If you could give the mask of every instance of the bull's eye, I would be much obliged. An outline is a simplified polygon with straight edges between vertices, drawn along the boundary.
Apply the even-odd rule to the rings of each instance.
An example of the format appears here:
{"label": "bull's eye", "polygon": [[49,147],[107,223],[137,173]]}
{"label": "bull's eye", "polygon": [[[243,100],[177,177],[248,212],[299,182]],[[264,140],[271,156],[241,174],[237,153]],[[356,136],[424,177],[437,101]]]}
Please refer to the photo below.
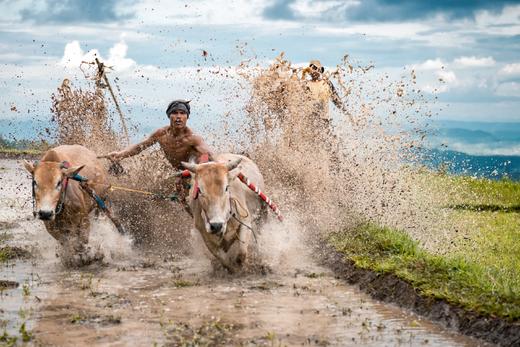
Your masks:
{"label": "bull's eye", "polygon": [[57,185],[56,183],[56,189],[60,189],[61,187],[61,183],[62,185],[61,181],[58,181]]}
{"label": "bull's eye", "polygon": [[225,191],[228,192],[229,190],[229,186],[228,184],[225,188]]}

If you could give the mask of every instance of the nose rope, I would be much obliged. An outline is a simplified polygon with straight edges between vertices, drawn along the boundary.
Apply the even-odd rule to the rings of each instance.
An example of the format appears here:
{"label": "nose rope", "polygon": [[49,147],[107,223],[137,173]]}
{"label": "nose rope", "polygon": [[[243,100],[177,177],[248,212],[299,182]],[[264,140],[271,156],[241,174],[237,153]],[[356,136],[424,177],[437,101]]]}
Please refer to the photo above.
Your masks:
{"label": "nose rope", "polygon": [[[249,212],[243,206],[240,202],[240,201],[235,198],[230,197],[230,202],[233,202],[235,207],[235,209],[241,218],[246,218],[249,216]],[[241,214],[239,209],[237,208],[239,207],[244,211],[247,213],[244,215]]]}
{"label": "nose rope", "polygon": [[57,215],[61,213],[63,209],[66,192],[68,185],[68,183],[69,177],[66,176],[62,181],[61,187],[60,198],[56,207],[55,211],[55,215]]}

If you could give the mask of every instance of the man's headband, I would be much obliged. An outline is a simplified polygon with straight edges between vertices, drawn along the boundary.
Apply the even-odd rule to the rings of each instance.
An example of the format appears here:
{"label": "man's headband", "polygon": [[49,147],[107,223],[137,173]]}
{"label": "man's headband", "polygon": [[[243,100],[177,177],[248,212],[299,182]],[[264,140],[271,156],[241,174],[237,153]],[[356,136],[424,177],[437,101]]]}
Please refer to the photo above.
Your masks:
{"label": "man's headband", "polygon": [[185,112],[189,117],[190,113],[190,108],[189,101],[181,100],[173,100],[168,106],[166,110],[166,113],[169,119],[170,114],[175,111],[178,110]]}

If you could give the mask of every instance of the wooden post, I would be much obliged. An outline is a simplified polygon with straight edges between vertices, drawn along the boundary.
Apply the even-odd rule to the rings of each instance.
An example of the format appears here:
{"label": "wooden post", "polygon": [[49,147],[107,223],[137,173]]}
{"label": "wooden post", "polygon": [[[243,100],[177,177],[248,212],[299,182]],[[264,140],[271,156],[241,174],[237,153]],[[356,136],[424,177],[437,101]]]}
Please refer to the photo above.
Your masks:
{"label": "wooden post", "polygon": [[105,68],[104,63],[100,62],[97,57],[96,59],[95,57],[95,61],[98,67],[98,81],[102,78],[105,83],[105,84],[108,88],[114,102],[117,110],[119,114],[125,137],[126,143],[126,145],[129,145],[130,141],[129,140],[129,136],[128,131],[124,117],[118,102],[111,86],[105,72]]}

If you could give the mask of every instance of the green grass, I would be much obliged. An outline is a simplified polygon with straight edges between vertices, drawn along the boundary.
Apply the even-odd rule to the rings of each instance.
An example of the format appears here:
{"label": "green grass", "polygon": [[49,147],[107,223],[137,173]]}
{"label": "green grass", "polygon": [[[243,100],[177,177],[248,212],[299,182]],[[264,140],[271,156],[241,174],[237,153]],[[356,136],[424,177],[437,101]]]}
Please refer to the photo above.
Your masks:
{"label": "green grass", "polygon": [[481,179],[477,179],[465,176],[451,176],[439,175],[437,176],[429,176],[430,182],[446,193],[447,204],[454,206],[475,206],[479,205],[484,206],[511,207],[520,205],[520,183],[507,179],[497,180]]}
{"label": "green grass", "polygon": [[6,262],[9,258],[9,256],[7,252],[8,251],[6,251],[2,249],[0,249],[0,263]]}
{"label": "green grass", "polygon": [[175,279],[173,283],[176,288],[180,288],[189,287],[196,285],[196,284],[188,280],[180,279]]}
{"label": "green grass", "polygon": [[404,232],[371,224],[363,224],[353,230],[339,232],[330,237],[330,241],[334,246],[359,267],[385,273],[392,273],[413,285],[422,295],[443,299],[451,303],[482,314],[516,320],[520,318],[520,211],[516,208],[520,203],[520,183],[504,180],[499,181],[443,176],[431,180],[444,194],[444,198],[438,207],[449,208],[455,228],[463,237],[454,236],[452,240],[457,243],[457,247],[451,247],[448,253],[441,255],[435,255],[424,250]]}
{"label": "green grass", "polygon": [[0,148],[0,154],[13,155],[38,155],[43,153],[45,151],[34,149],[24,149],[6,148]]}

